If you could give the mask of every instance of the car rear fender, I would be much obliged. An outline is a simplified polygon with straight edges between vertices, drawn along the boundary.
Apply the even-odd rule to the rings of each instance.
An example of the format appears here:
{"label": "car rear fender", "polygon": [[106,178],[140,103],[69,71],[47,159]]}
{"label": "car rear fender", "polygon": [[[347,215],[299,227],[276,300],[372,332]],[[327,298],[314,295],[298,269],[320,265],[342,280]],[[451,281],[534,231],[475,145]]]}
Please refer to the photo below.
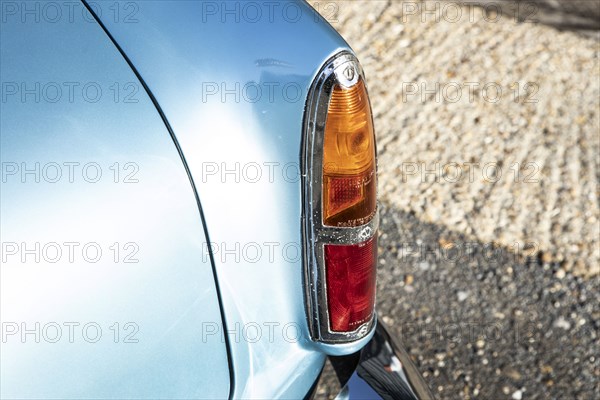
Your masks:
{"label": "car rear fender", "polygon": [[[98,16],[102,23],[142,78],[164,114],[181,148],[198,191],[204,213],[210,241],[204,248],[213,256],[223,300],[226,326],[215,321],[228,337],[235,379],[233,397],[297,397],[307,392],[317,377],[324,363],[323,347],[310,340],[304,301],[301,224],[302,215],[300,161],[304,111],[308,92],[316,75],[327,60],[341,51],[351,51],[340,35],[305,2],[250,3],[234,2],[151,1],[141,2],[133,23],[120,23],[109,15]],[[356,351],[369,340],[370,336],[351,344],[332,346],[326,351],[346,354]]]}

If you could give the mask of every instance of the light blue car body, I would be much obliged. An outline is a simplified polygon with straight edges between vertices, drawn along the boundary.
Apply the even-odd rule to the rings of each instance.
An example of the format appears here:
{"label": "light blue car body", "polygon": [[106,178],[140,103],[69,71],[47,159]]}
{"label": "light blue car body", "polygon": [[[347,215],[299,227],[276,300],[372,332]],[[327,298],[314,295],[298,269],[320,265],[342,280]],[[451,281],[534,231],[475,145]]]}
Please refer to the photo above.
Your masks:
{"label": "light blue car body", "polygon": [[4,399],[189,398],[303,398],[318,377],[327,354],[348,354],[361,348],[373,334],[349,345],[324,346],[311,342],[306,319],[302,260],[300,159],[304,110],[309,89],[321,66],[337,52],[351,50],[334,29],[304,2],[259,3],[176,1],[97,2],[89,4],[114,42],[81,3],[68,4],[59,19],[43,2],[2,2],[1,36],[1,215],[2,265],[0,271],[0,318],[3,326],[0,359],[0,397]]}

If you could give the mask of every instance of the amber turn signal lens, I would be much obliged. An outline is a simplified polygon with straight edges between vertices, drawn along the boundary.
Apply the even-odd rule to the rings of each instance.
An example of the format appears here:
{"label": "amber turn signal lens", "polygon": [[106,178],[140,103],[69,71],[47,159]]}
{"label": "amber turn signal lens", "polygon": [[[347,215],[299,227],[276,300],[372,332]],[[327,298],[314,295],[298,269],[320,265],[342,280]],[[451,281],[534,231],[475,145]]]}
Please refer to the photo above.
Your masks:
{"label": "amber turn signal lens", "polygon": [[365,224],[373,217],[376,210],[376,185],[375,140],[371,110],[364,81],[361,79],[349,89],[337,84],[333,89],[330,99],[324,133],[323,156],[323,224],[327,226],[351,227]]}

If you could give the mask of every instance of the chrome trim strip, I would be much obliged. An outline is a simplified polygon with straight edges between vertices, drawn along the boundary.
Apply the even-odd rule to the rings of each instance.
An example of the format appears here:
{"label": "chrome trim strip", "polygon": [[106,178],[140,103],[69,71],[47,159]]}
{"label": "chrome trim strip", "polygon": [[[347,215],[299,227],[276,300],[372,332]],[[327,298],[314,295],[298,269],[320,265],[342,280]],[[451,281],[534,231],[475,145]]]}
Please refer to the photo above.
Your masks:
{"label": "chrome trim strip", "polygon": [[301,160],[302,164],[303,220],[303,234],[305,293],[309,328],[313,340],[324,343],[346,343],[361,339],[369,334],[375,327],[376,317],[375,310],[371,319],[365,322],[352,332],[333,332],[329,325],[329,313],[327,305],[327,291],[324,266],[324,244],[355,244],[369,240],[376,235],[379,224],[378,207],[372,220],[366,224],[356,227],[336,227],[324,226],[321,213],[322,207],[322,186],[323,138],[330,97],[334,86],[338,83],[347,88],[354,86],[361,76],[364,81],[364,73],[356,57],[348,52],[341,52],[328,61],[317,76],[310,90],[307,102]]}
{"label": "chrome trim strip", "polygon": [[327,242],[327,244],[343,244],[345,245],[362,243],[373,237],[375,232],[377,232],[379,225],[379,217],[377,211],[372,219],[367,224],[357,227],[348,228],[344,227],[326,227],[316,231],[316,237],[318,242]]}

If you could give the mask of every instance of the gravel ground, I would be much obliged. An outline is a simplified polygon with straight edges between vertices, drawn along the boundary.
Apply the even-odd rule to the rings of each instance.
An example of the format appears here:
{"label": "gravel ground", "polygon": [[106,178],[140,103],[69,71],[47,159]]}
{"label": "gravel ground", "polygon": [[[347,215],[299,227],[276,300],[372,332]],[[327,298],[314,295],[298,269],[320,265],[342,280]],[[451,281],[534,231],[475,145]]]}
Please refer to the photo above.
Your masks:
{"label": "gravel ground", "polygon": [[[382,220],[381,253],[378,295],[380,316],[405,345],[432,389],[442,399],[599,399],[600,359],[599,331],[600,309],[600,282],[562,273],[558,263],[548,263],[537,257],[522,259],[514,253],[501,248],[493,249],[481,242],[475,242],[447,228],[422,222],[413,214],[385,206],[381,214]],[[440,252],[439,243],[455,243],[457,248],[468,248],[472,251]]]}
{"label": "gravel ground", "polygon": [[[600,2],[566,2],[550,0],[533,3],[503,3],[499,12],[482,15],[482,8],[454,3],[428,1],[429,15],[421,2],[381,1],[312,2],[315,7],[349,42],[359,57],[367,74],[379,145],[379,190],[382,201],[380,245],[379,316],[399,335],[439,398],[530,399],[600,399],[600,348],[598,335],[600,315],[600,214],[598,182],[600,178],[600,43],[597,31]],[[331,392],[326,389],[319,394],[326,398]]]}

